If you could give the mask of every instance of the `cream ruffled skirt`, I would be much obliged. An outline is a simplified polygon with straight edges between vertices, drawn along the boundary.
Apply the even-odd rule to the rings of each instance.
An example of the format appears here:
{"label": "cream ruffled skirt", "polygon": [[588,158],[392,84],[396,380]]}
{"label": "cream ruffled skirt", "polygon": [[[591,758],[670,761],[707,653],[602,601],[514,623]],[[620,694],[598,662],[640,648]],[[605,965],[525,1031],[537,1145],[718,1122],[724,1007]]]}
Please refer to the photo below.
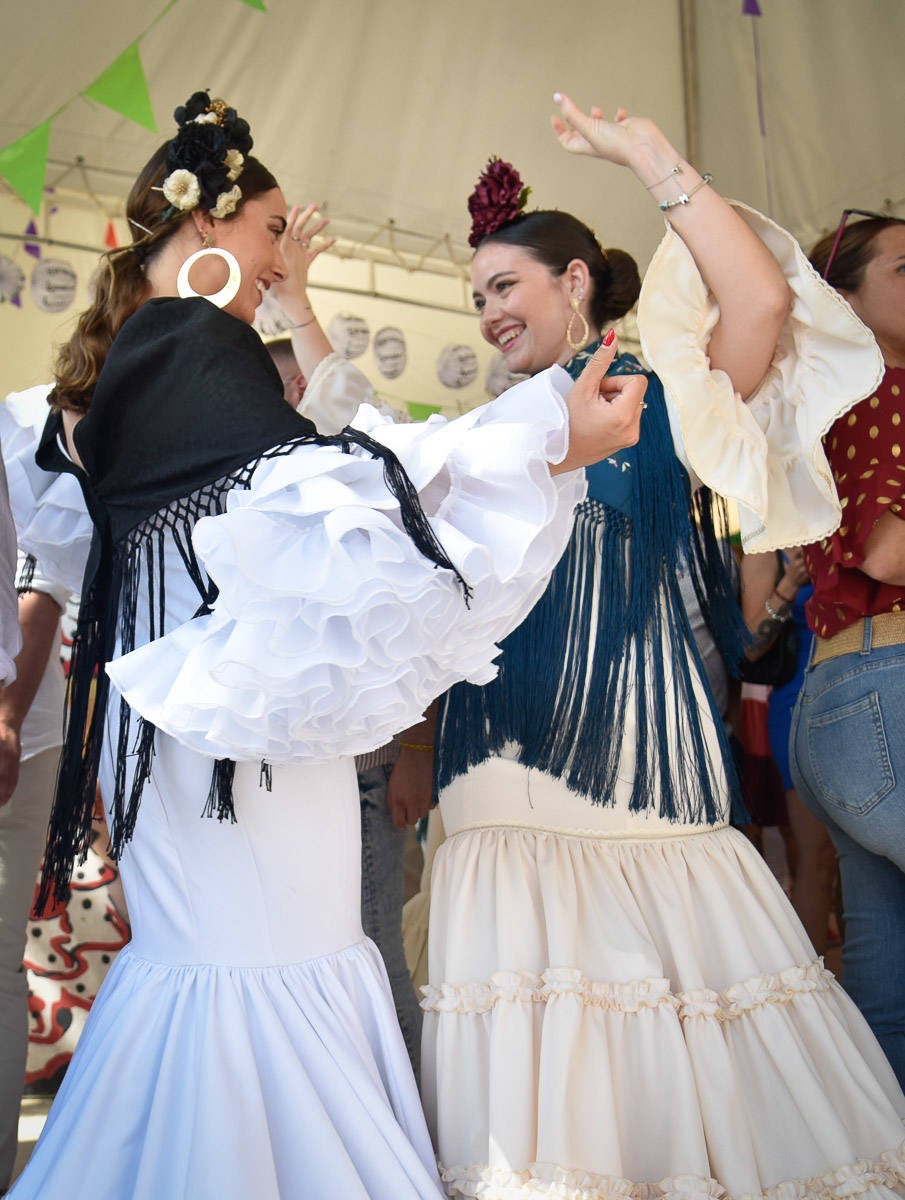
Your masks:
{"label": "cream ruffled skirt", "polygon": [[557,781],[507,760],[494,758],[455,782],[440,799],[449,838],[437,854],[432,883],[429,986],[425,989],[423,1069],[426,1107],[449,1195],[501,1200],[770,1196],[774,1200],[903,1194],[905,1100],[875,1039],[855,1006],[825,968],[768,868],[744,836],[728,828],[683,827],[594,806],[568,793]]}

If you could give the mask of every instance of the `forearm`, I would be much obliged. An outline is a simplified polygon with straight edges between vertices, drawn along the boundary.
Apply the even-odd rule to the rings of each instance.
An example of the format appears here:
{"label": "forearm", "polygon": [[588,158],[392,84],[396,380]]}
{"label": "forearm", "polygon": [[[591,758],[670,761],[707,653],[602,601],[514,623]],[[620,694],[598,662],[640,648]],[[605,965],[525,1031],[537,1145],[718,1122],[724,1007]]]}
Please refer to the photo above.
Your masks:
{"label": "forearm", "polygon": [[51,597],[42,592],[35,591],[22,595],[19,600],[19,615],[23,641],[22,649],[16,660],[17,679],[0,693],[0,724],[18,733],[30,708],[58,638],[61,609]]}
{"label": "forearm", "polygon": [[399,734],[400,752],[387,787],[387,803],[394,825],[400,830],[426,816],[433,800],[434,784],[434,747],[439,701],[435,699],[427,709],[424,719]]}
{"label": "forearm", "polygon": [[299,369],[306,379],[310,379],[317,366],[333,349],[313,310],[306,293],[289,296],[284,295],[280,297],[280,304],[287,317],[294,323],[289,331],[293,350]]}
{"label": "forearm", "polygon": [[430,704],[422,721],[406,729],[397,736],[403,751],[408,747],[418,748],[418,752],[427,753],[429,748],[432,752],[434,745],[438,715],[439,698]]}
{"label": "forearm", "polygon": [[629,165],[657,204],[677,200],[680,195],[694,193],[686,204],[674,204],[664,214],[690,251],[704,281],[720,307],[720,319],[711,336],[709,354],[712,366],[726,371],[743,397],[749,396],[758,386],[770,363],[780,331],[790,308],[791,293],[776,259],[743,220],[711,186],[702,185],[702,175],[679,155],[661,132],[655,126],[649,138],[634,153]]}
{"label": "forearm", "polygon": [[741,566],[741,605],[743,618],[751,638],[744,650],[746,660],[753,662],[763,657],[776,641],[783,624],[791,617],[791,610],[797,591],[797,586],[787,573],[776,583],[777,558],[773,551],[768,553],[744,555]]}

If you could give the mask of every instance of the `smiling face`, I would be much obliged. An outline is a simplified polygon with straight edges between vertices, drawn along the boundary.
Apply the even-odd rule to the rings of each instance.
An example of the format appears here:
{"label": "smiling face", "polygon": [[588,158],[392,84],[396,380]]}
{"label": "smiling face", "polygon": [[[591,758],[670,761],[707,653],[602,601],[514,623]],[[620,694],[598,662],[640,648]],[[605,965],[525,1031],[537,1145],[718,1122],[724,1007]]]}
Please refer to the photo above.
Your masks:
{"label": "smiling face", "polygon": [[905,225],[891,225],[877,234],[872,243],[873,255],[864,268],[862,279],[856,290],[843,292],[860,318],[873,332],[889,365],[905,366]]}
{"label": "smiling face", "polygon": [[471,269],[474,303],[479,313],[482,337],[503,354],[507,369],[513,373],[534,374],[556,363],[564,364],[573,356],[565,337],[572,311],[569,298],[581,290],[571,262],[563,275],[557,277],[526,248],[491,240],[479,247],[472,260]]}
{"label": "smiling face", "polygon": [[[206,218],[215,246],[231,252],[239,263],[242,279],[238,293],[226,308],[228,312],[250,324],[254,321],[256,309],[271,283],[286,278],[287,270],[279,242],[286,227],[287,208],[282,192],[275,188],[243,201],[234,217],[222,220]],[[193,271],[190,282],[195,290],[207,295],[224,285],[226,277],[225,263],[213,258],[209,270],[219,273],[219,281],[210,288],[199,274]]]}

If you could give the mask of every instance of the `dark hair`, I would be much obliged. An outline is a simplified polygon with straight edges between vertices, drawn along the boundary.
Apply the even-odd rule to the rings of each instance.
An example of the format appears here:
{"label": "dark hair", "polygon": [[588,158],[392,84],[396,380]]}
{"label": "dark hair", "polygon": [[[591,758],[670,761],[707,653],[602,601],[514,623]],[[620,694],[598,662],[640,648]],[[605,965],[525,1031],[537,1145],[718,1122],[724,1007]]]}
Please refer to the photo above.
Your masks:
{"label": "dark hair", "polygon": [[[55,365],[56,386],[49,399],[54,407],[85,413],[88,409],[99,374],[114,339],[124,323],[148,297],[149,292],[144,267],[190,216],[190,212],[174,212],[159,188],[169,172],[167,161],[170,142],[157,149],[137,178],[127,199],[126,214],[133,240],[130,244],[102,255],[91,304],[79,317],[75,331],[69,340],[58,349]],[[269,170],[253,157],[246,157],[240,177],[242,197],[236,212],[241,212],[242,202],[276,188],[277,182]]]}
{"label": "dark hair", "polygon": [[[898,218],[875,217],[848,223],[845,227],[831,265],[827,280],[835,289],[852,292],[857,291],[863,281],[865,268],[876,254],[873,244],[878,235],[888,228],[898,225],[905,225],[905,220]],[[821,238],[813,247],[808,256],[812,265],[822,277],[836,237],[836,230]]]}
{"label": "dark hair", "polygon": [[571,260],[580,259],[588,265],[593,286],[590,301],[590,314],[595,327],[601,329],[627,313],[635,303],[640,292],[641,282],[638,267],[631,255],[620,249],[602,249],[593,231],[585,224],[570,214],[554,210],[536,210],[517,217],[484,238],[480,244],[503,243],[523,247],[557,276],[564,274]]}

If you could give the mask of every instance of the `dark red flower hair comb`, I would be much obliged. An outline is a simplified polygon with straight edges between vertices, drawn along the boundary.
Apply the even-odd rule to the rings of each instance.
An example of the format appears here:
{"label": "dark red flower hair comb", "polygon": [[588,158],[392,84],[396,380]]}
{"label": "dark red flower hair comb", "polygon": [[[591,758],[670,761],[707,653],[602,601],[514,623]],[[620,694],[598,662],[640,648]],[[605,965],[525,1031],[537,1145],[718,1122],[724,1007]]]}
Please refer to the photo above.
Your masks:
{"label": "dark red flower hair comb", "polygon": [[524,185],[516,169],[510,164],[494,156],[488,162],[468,200],[468,209],[472,219],[472,227],[468,241],[475,249],[483,239],[523,212],[531,189]]}

